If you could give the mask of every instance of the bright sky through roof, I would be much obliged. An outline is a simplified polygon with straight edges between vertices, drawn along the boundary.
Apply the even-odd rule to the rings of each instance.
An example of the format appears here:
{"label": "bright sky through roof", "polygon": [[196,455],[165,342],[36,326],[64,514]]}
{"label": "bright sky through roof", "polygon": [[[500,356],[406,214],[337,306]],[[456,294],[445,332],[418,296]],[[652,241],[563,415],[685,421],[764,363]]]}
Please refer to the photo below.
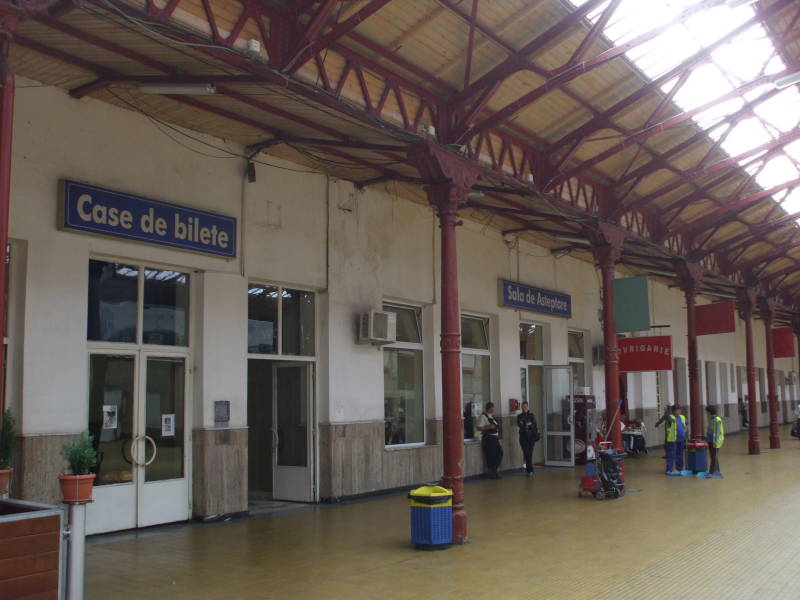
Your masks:
{"label": "bright sky through roof", "polygon": [[[693,120],[716,140],[724,136],[721,146],[730,156],[736,156],[770,141],[800,125],[800,92],[795,84],[777,92],[771,83],[767,82],[740,96],[715,106],[695,116]],[[786,68],[763,26],[757,22],[711,53],[711,61],[695,68],[683,86],[675,95],[673,102],[683,110],[694,109],[723,95],[758,77],[783,72]],[[702,48],[708,47],[755,16],[754,6],[730,7],[722,5],[699,12],[680,25],[673,26],[650,41],[629,50],[626,54],[650,79],[655,80],[677,66]],[[619,45],[674,19],[691,6],[699,4],[699,0],[623,0],[602,33],[615,45]],[[800,177],[800,142],[786,145],[783,152],[770,153],[766,161],[753,162],[754,155],[741,160],[741,164],[754,163],[748,170],[762,188],[767,189]],[[752,117],[739,121],[732,130],[722,121],[744,107],[746,101],[752,101],[768,93],[772,96],[755,109]],[[791,192],[776,193],[774,197],[788,213],[800,213],[800,188]],[[589,15],[589,21],[596,22],[608,5],[607,1]],[[668,93],[677,80],[677,76],[663,85],[661,91]],[[589,0],[570,0],[576,7],[584,4]]]}

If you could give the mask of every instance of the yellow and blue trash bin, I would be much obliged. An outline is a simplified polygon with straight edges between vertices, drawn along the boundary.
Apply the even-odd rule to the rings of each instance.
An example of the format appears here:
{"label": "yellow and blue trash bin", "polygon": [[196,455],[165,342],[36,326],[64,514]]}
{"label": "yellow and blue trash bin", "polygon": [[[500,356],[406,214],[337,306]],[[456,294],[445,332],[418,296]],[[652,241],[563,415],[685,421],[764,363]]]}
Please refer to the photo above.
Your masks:
{"label": "yellow and blue trash bin", "polygon": [[432,550],[445,548],[452,544],[452,491],[437,485],[425,485],[409,492],[411,513],[410,518],[412,543],[419,549]]}

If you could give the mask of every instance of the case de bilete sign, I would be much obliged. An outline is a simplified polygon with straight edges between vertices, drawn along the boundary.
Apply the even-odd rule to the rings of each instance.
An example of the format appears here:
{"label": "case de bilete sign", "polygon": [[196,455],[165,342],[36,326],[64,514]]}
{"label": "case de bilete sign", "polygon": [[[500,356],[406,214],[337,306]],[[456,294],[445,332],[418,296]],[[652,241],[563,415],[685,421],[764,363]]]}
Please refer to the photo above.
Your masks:
{"label": "case de bilete sign", "polygon": [[59,222],[59,228],[149,243],[233,259],[236,255],[237,222],[235,218],[210,212],[159,201],[65,179],[62,183]]}
{"label": "case de bilete sign", "polygon": [[500,280],[500,287],[501,305],[508,307],[566,318],[571,318],[571,295],[506,280]]}
{"label": "case de bilete sign", "polygon": [[620,351],[619,370],[623,372],[668,371],[673,369],[671,336],[651,336],[649,337],[619,338],[618,343]]}

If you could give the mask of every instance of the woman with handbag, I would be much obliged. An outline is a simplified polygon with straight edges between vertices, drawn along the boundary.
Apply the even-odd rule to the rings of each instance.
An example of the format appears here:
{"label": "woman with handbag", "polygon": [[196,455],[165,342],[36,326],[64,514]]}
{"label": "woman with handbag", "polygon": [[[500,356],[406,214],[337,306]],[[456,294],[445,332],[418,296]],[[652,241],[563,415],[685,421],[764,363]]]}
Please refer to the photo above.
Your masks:
{"label": "woman with handbag", "polygon": [[528,477],[532,477],[534,473],[534,468],[532,455],[535,444],[540,439],[540,435],[534,414],[530,412],[528,401],[522,402],[522,411],[517,417],[517,422],[519,430],[519,441],[524,458],[526,473]]}

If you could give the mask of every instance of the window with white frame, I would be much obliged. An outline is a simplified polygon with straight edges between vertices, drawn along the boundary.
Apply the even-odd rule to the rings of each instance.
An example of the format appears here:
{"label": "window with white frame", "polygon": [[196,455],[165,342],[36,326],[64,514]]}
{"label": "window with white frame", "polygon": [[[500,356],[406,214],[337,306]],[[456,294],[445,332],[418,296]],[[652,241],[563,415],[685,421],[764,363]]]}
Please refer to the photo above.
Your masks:
{"label": "window with white frame", "polygon": [[474,419],[491,399],[491,364],[489,334],[489,320],[481,317],[462,315],[461,324],[462,352],[461,356],[464,439],[472,439],[476,437]]}
{"label": "window with white frame", "polygon": [[313,292],[286,288],[278,286],[250,283],[248,287],[248,353],[253,354],[268,354],[296,356],[313,356],[315,352],[315,296]]}
{"label": "window with white frame", "polygon": [[573,390],[580,388],[587,387],[588,376],[586,372],[585,349],[585,333],[581,331],[571,331],[568,331],[568,360],[572,369],[573,381]]}
{"label": "window with white frame", "polygon": [[175,270],[91,259],[89,263],[87,341],[161,345],[172,346],[188,346],[189,274]]}
{"label": "window with white frame", "polygon": [[422,317],[420,308],[385,303],[383,309],[396,314],[397,323],[396,332],[396,342],[383,348],[384,384],[385,446],[424,443],[425,418],[424,414]]}

